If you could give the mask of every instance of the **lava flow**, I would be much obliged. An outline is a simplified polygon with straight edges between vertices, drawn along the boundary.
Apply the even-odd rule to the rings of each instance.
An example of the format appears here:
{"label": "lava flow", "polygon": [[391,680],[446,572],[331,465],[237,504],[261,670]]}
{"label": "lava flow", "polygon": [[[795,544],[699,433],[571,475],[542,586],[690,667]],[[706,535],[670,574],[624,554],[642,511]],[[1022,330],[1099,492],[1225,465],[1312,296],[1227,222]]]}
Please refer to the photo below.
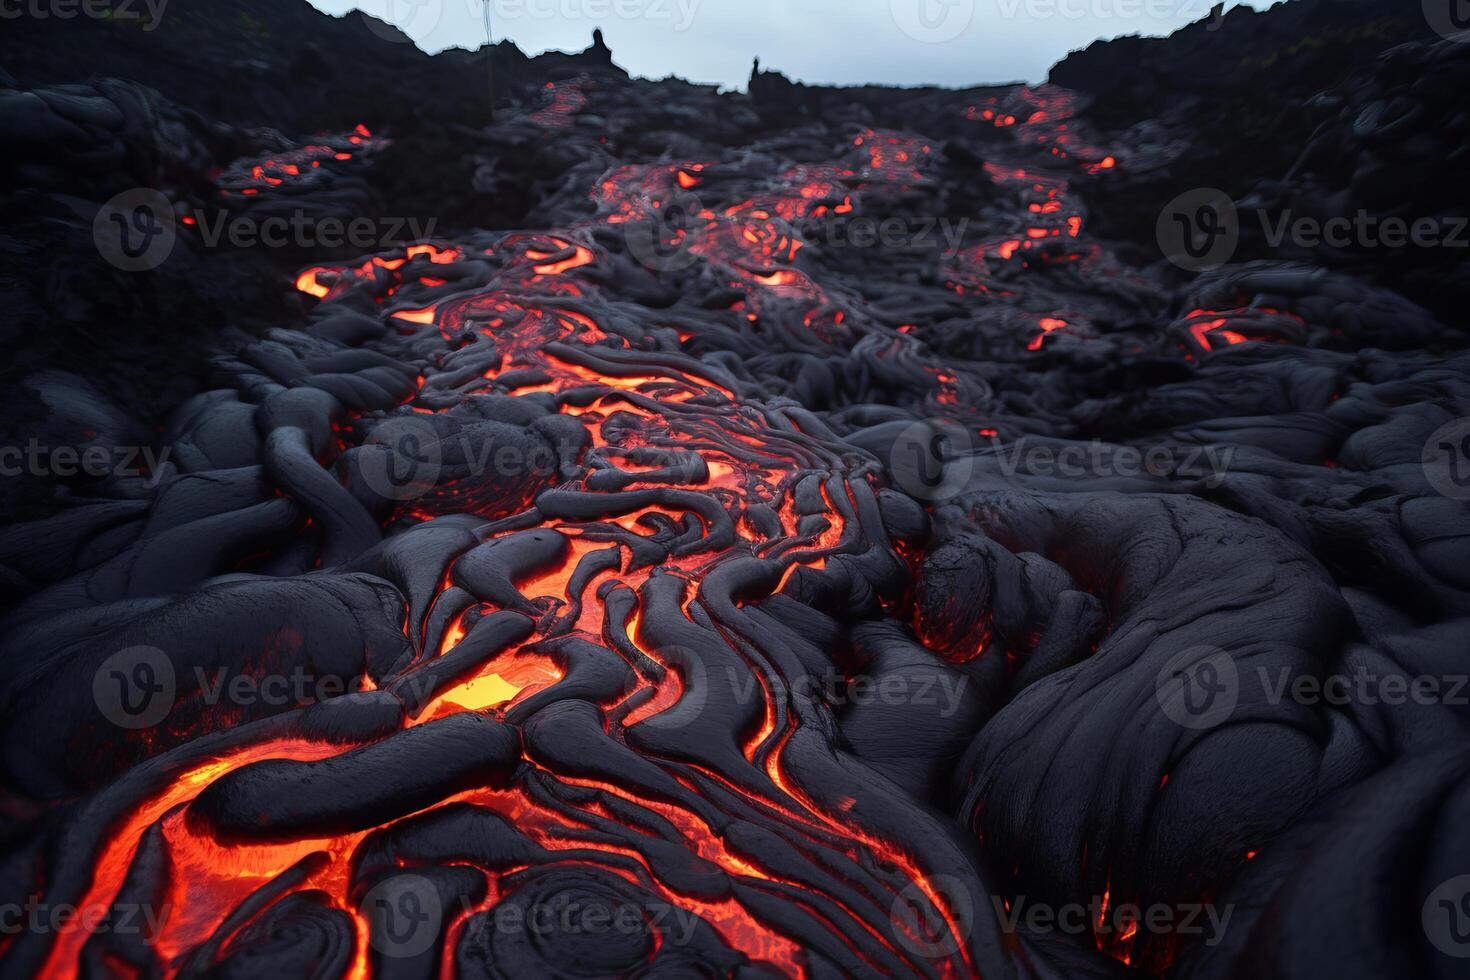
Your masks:
{"label": "lava flow", "polygon": [[[775,978],[1309,977],[1314,973],[1442,976],[1469,760],[1457,705],[1305,697],[1348,677],[1441,680],[1461,658],[1470,587],[1457,549],[1470,535],[1457,451],[1470,446],[1467,340],[1416,303],[1444,284],[1352,250],[1282,260],[1242,227],[1237,260],[1199,271],[1162,258],[1180,161],[1238,165],[1238,112],[1207,153],[1181,136],[1192,116],[1129,119],[1160,46],[1095,46],[1073,57],[1077,86],[823,89],[757,69],[746,92],[628,77],[605,47],[526,58],[508,44],[431,56],[310,10],[296,13],[340,45],[281,52],[286,20],[222,46],[242,91],[207,95],[219,118],[118,79],[0,94],[21,148],[10,212],[27,217],[44,286],[14,309],[85,325],[26,343],[120,349],[102,323],[136,328],[152,373],[119,360],[104,383],[48,367],[16,386],[16,415],[78,459],[130,444],[146,462],[56,484],[31,519],[0,530],[0,570],[15,595],[0,635],[5,873],[0,875],[0,977]],[[1404,105],[1466,56],[1439,41],[1397,47],[1357,82],[1279,116],[1317,135],[1279,161],[1256,133],[1249,145],[1275,168],[1235,202],[1397,200],[1393,148],[1466,122],[1457,100],[1417,115]],[[341,48],[367,51],[360,93],[325,102]],[[107,201],[123,168],[149,191],[134,223]],[[132,236],[158,226],[172,255],[150,266]],[[14,909],[81,921],[8,931]],[[1224,24],[1293,18],[1304,0]],[[437,229],[385,216],[456,212]],[[90,225],[97,256],[67,259]],[[57,285],[106,263],[84,290]],[[1393,891],[1393,916],[1360,899]],[[1200,27],[1179,43],[1218,44]]]}
{"label": "lava flow", "polygon": [[[925,952],[957,927],[949,901],[927,876],[963,865],[941,837],[896,844],[898,830],[933,819],[880,800],[862,776],[827,759],[820,708],[799,694],[804,640],[759,607],[771,595],[810,595],[850,580],[897,599],[908,573],[879,516],[885,491],[878,466],[853,454],[809,412],[747,398],[727,371],[679,353],[668,329],[612,317],[594,278],[605,259],[584,226],[564,233],[507,235],[487,248],[423,243],[355,265],[305,269],[296,286],[329,311],[375,305],[395,336],[385,346],[416,366],[416,392],[391,412],[353,412],[335,422],[341,449],[397,454],[385,468],[362,454],[346,482],[401,500],[389,525],[403,543],[432,537],[442,521],[466,544],[404,612],[410,656],[354,697],[403,705],[401,720],[368,738],[247,740],[186,770],[125,816],[107,843],[84,904],[107,908],[155,870],[146,839],[169,856],[168,916],[152,941],[164,972],[195,967],[256,928],[234,910],[301,897],[327,922],[345,916],[347,973],[363,976],[397,941],[363,896],[404,895],[428,879],[449,911],[447,886],[426,871],[477,867],[487,875],[459,893],[435,940],[463,968],[487,912],[533,871],[594,875],[615,893],[639,896],[639,912],[662,935],[668,913],[700,921],[698,955],[789,975],[806,974],[810,948],[845,971],[960,976],[973,972],[966,944]],[[843,209],[849,192],[797,172],[779,200],[701,212],[692,254],[718,258],[758,311],[764,294],[797,296],[817,310],[822,293],[766,271],[792,259],[800,240],[773,230],[777,214],[800,219],[826,199]],[[300,824],[278,813],[287,781],[307,780],[359,759],[379,801]],[[464,840],[385,870],[371,855],[406,834],[448,818],[498,834],[515,859],[485,860]],[[391,758],[396,738],[474,757],[410,794],[367,760]],[[603,182],[606,221],[637,220],[658,204],[645,187],[621,191],[622,177]],[[869,180],[893,164],[914,180],[923,149],[873,134]],[[515,414],[542,438],[543,455],[511,453],[491,418]],[[72,975],[89,954],[80,934],[55,944],[47,974]],[[658,170],[686,190],[697,185],[703,164]],[[911,920],[891,915],[900,900],[929,911]],[[104,961],[146,968],[123,951],[102,949]],[[639,956],[668,956],[657,939]]]}
{"label": "lava flow", "polygon": [[[80,905],[115,909],[144,893],[171,910],[145,942],[63,935],[46,956],[47,975],[74,975],[87,963],[150,974],[190,974],[287,929],[318,929],[323,975],[370,976],[406,956],[466,976],[505,962],[510,973],[607,954],[599,975],[690,961],[743,973],[974,976],[998,933],[976,910],[987,890],[976,867],[929,811],[874,783],[854,757],[831,745],[832,707],[813,693],[825,673],[847,683],[798,610],[905,601],[924,516],[890,487],[886,468],[790,399],[767,400],[741,371],[697,355],[703,328],[678,316],[628,316],[610,285],[630,256],[655,271],[710,274],[728,285],[727,313],[758,328],[794,331],[809,349],[880,341],[955,418],[976,411],[975,395],[903,328],[878,324],[858,297],[830,294],[800,261],[810,239],[874,206],[932,186],[933,147],[915,135],[863,128],[831,162],[791,165],[772,178],[722,160],[616,166],[592,187],[596,216],[562,229],[405,246],[349,264],[307,267],[295,280],[325,332],[290,350],[340,374],[331,406],[279,391],[297,461],[313,458],[340,483],[277,467],[287,494],[303,502],[326,561],[402,583],[402,651],[366,656],[351,669],[356,693],[233,730],[204,710],[173,735],[141,800],[104,817],[110,829]],[[1079,245],[1082,219],[1062,176],[986,163],[984,175],[1019,192],[1024,230],[959,252],[954,289],[990,290],[960,270],[993,255],[1067,261],[1098,255]],[[550,935],[505,935],[494,913],[544,882],[562,882],[637,920],[609,951],[589,951],[607,935],[558,920]],[[262,200],[313,179],[322,153],[347,161],[351,154],[313,145],[238,166],[229,186]],[[1016,128],[1065,143],[1065,94],[1015,96],[1043,107]],[[588,100],[576,83],[562,83],[528,125],[569,128]],[[379,332],[349,358],[317,347],[369,327]],[[953,664],[974,662],[984,645],[969,638],[952,650],[926,632]],[[1043,316],[1027,351],[1082,318]],[[426,917],[410,950],[398,932],[418,914]]]}

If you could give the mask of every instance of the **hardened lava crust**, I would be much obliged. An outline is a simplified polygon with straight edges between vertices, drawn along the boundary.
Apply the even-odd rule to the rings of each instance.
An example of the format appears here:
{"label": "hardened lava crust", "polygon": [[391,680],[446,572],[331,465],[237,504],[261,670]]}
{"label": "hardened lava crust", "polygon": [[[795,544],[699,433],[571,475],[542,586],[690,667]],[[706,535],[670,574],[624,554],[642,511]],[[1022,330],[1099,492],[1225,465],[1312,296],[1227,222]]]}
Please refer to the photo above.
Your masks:
{"label": "hardened lava crust", "polygon": [[[509,46],[428,57],[359,22],[278,0],[259,37],[199,7],[137,44],[218,45],[214,90],[203,90],[184,54],[85,59],[115,23],[76,24],[75,54],[8,56],[0,101],[4,162],[7,465],[0,642],[0,977],[418,978],[651,977],[1458,978],[1470,960],[1470,359],[1465,352],[1466,251],[1275,243],[1256,212],[1444,219],[1463,213],[1470,43],[1407,28],[1365,0],[1239,12],[1166,41],[1105,44],[1063,62],[1050,84],[969,89],[816,89],[757,68],[747,93],[626,76],[605,46],[529,60]],[[1274,93],[1219,72],[1188,80],[1206,57],[1240,64]],[[1188,225],[1222,195],[1237,226]],[[1168,202],[1190,202],[1178,240]],[[325,242],[328,226],[376,239]]]}

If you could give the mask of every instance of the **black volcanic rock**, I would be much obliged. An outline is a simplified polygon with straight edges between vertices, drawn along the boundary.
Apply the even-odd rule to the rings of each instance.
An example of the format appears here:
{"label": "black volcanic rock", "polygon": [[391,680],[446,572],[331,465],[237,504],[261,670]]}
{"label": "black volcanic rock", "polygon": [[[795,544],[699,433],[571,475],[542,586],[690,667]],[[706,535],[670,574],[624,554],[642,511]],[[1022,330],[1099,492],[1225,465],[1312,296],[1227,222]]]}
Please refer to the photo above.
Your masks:
{"label": "black volcanic rock", "polygon": [[1168,201],[1195,188],[1221,188],[1242,211],[1240,258],[1308,259],[1333,268],[1353,269],[1450,318],[1464,308],[1470,269],[1464,247],[1386,249],[1373,237],[1339,248],[1274,243],[1268,230],[1286,220],[1433,220],[1452,230],[1458,216],[1470,212],[1470,197],[1462,179],[1466,118],[1453,91],[1470,81],[1470,47],[1435,35],[1419,9],[1378,0],[1291,0],[1262,13],[1238,6],[1221,19],[1203,19],[1167,38],[1120,38],[1075,52],[1052,69],[1051,81],[1095,95],[1083,117],[1139,150],[1116,171],[1101,175],[1090,195],[1096,227],[1156,255],[1155,222]]}
{"label": "black volcanic rock", "polygon": [[1419,7],[1385,0],[1285,0],[1262,12],[1241,4],[1224,13],[1218,4],[1208,16],[1165,37],[1128,36],[1095,42],[1085,49],[1073,52],[1053,66],[1048,77],[1052,83],[1097,96],[1097,107],[1090,115],[1100,120],[1133,122],[1156,115],[1198,96],[1217,101],[1250,91],[1257,100],[1257,114],[1272,115],[1273,108],[1265,104],[1304,97],[1341,77],[1346,71],[1399,42],[1429,40],[1435,36]]}
{"label": "black volcanic rock", "polygon": [[[428,57],[383,25],[279,0],[181,5],[162,26],[26,21],[8,33],[0,131],[23,143],[4,163],[0,287],[8,354],[0,461],[13,520],[1,529],[0,908],[84,909],[109,928],[29,928],[0,939],[0,976],[565,976],[1282,977],[1458,976],[1467,896],[1465,642],[1470,615],[1470,359],[1462,253],[1275,245],[1248,229],[1229,258],[1193,270],[1166,262],[1154,233],[1163,201],[1211,181],[1241,210],[1451,217],[1464,206],[1466,45],[1428,36],[1375,0],[1302,0],[1154,40],[1124,39],[1067,59],[1052,85],[906,89],[804,86],[756,65],[748,92],[628,77],[605,46],[528,58],[508,44]],[[140,934],[110,927],[124,915],[184,902]],[[276,244],[224,234],[301,220]],[[366,223],[368,239],[325,241],[328,223]],[[148,207],[106,203],[131,189]]]}

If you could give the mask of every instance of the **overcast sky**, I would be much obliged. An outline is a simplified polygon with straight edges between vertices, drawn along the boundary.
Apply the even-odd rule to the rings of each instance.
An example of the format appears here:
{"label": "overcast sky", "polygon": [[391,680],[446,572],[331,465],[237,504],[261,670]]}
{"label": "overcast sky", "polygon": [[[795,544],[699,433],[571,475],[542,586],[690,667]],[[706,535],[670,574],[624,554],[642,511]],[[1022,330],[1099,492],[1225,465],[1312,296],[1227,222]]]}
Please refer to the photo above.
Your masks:
{"label": "overcast sky", "polygon": [[424,49],[475,48],[486,42],[486,13],[496,41],[509,38],[529,53],[585,48],[594,27],[601,27],[618,63],[635,75],[657,78],[672,74],[696,81],[743,89],[754,57],[796,79],[814,83],[939,84],[953,86],[1012,81],[1042,81],[1053,62],[1099,38],[1131,34],[1160,35],[1207,16],[1213,0],[311,0],[331,15],[361,9],[399,26]]}

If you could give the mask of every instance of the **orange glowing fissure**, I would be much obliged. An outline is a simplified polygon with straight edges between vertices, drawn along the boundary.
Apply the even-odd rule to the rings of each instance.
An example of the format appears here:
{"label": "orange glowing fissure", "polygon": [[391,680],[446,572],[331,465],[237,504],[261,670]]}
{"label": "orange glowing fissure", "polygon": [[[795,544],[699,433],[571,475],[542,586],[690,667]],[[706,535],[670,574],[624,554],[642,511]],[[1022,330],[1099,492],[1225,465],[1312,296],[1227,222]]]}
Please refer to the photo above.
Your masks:
{"label": "orange glowing fissure", "polygon": [[[704,482],[680,487],[716,496],[732,512],[757,503],[777,513],[782,536],[769,540],[749,520],[735,519],[736,546],[717,553],[673,558],[661,568],[690,582],[684,615],[700,603],[699,583],[726,556],[780,548],[786,562],[781,587],[800,566],[819,568],[849,538],[846,522],[823,488],[828,526],[812,540],[798,539],[793,481],[810,464],[760,409],[745,405],[727,382],[651,363],[617,376],[546,349],[548,344],[596,355],[613,332],[588,313],[567,304],[597,287],[577,272],[597,267],[599,251],[574,229],[562,234],[509,236],[495,247],[501,270],[488,285],[454,293],[443,270],[463,257],[459,249],[423,243],[352,266],[306,268],[295,281],[301,294],[327,303],[369,283],[382,304],[407,285],[449,294],[428,305],[383,309],[407,331],[435,331],[447,340],[477,333],[493,339],[505,358],[481,380],[483,393],[551,395],[564,413],[588,424],[595,452],[616,466],[620,454],[651,450],[697,455],[704,465]],[[201,836],[183,820],[183,807],[224,774],[269,758],[316,762],[356,747],[291,740],[254,744],[189,770],[124,819],[101,846],[86,903],[106,905],[117,896],[144,831],[160,822],[175,868],[171,909],[155,945],[172,971],[245,897],[309,854],[324,852],[328,860],[299,887],[323,889],[357,924],[356,954],[348,976],[368,976],[367,923],[348,898],[352,854],[367,833],[259,846],[228,845]],[[860,168],[865,181],[919,182],[932,148],[900,135],[869,131],[853,144],[864,159],[850,167],[797,168],[787,196],[735,206],[712,222],[690,249],[734,276],[755,307],[773,295],[800,296],[817,309],[829,302],[820,289],[790,263],[798,247],[775,222],[826,208],[841,214],[853,207],[843,186]],[[923,869],[901,849],[864,831],[851,812],[853,800],[828,808],[818,805],[784,769],[781,759],[798,724],[788,705],[777,711],[778,694],[762,682],[765,707],[759,727],[741,740],[750,774],[708,773],[710,778],[799,825],[839,836],[853,848],[898,869],[927,895],[958,937],[959,925]],[[562,669],[522,643],[441,691],[404,724],[417,725],[465,711],[502,715],[512,706],[563,681]],[[637,592],[656,570],[607,568],[571,596],[571,578],[584,556],[617,546],[572,523],[545,522],[574,539],[565,563],[517,586],[531,602],[581,603],[574,634],[597,642],[614,629],[637,644],[639,609],[628,622],[609,623],[597,588],[613,581]],[[674,902],[708,921],[731,947],[790,976],[806,974],[800,945],[770,928],[734,898],[714,904],[673,893],[648,876]],[[734,877],[776,881],[777,874],[735,854],[704,819],[675,805],[641,799],[618,787],[539,770],[542,776],[629,800],[664,817],[679,830],[688,849]],[[567,823],[568,816],[533,803],[519,780],[510,790],[476,790],[436,803],[467,802],[494,809],[547,849],[594,848]],[[702,163],[619,170],[600,184],[601,221],[614,223],[647,214],[651,181],[664,189],[696,187],[709,171]],[[671,668],[620,697],[645,699],[622,719],[623,731],[679,705],[689,680]],[[46,976],[76,976],[83,935],[60,935],[46,964]],[[704,521],[697,515],[646,506],[611,522],[630,534],[649,534],[645,519]],[[542,113],[544,126],[557,126],[580,107],[579,96],[558,87]],[[466,634],[462,615],[428,656],[450,653]],[[956,378],[940,372],[940,401],[953,404]],[[755,801],[753,787],[768,779],[774,791]],[[634,476],[657,468],[630,462],[624,472]],[[415,397],[402,410],[433,412]],[[1041,338],[1065,322],[1043,319]],[[889,938],[875,933],[875,940],[902,957]],[[638,420],[637,426],[607,425],[616,418]],[[419,394],[435,375],[426,367]],[[1064,219],[1061,206],[1040,213]],[[657,651],[641,650],[657,664]]]}
{"label": "orange glowing fissure", "polygon": [[[988,97],[986,109],[974,104],[966,109],[964,119],[991,127],[1000,127],[1028,152],[1025,166],[1006,163],[1002,152],[982,165],[985,174],[996,185],[1018,193],[1025,207],[1024,223],[986,242],[949,251],[945,270],[948,287],[963,295],[1008,296],[1011,292],[1000,284],[999,267],[1015,261],[1026,267],[1039,263],[1094,263],[1103,252],[1098,244],[1081,244],[1085,219],[1081,203],[1071,191],[1071,176],[1075,169],[1093,177],[1118,168],[1118,159],[1098,148],[1078,141],[1073,127],[1076,110],[1074,94],[1047,84],[1036,87],[1021,87],[1006,95]],[[1043,333],[1026,342],[1027,350],[1041,350],[1057,319],[1049,318],[1041,323]],[[1039,149],[1049,156],[1048,169],[1042,171],[1029,162]]]}

